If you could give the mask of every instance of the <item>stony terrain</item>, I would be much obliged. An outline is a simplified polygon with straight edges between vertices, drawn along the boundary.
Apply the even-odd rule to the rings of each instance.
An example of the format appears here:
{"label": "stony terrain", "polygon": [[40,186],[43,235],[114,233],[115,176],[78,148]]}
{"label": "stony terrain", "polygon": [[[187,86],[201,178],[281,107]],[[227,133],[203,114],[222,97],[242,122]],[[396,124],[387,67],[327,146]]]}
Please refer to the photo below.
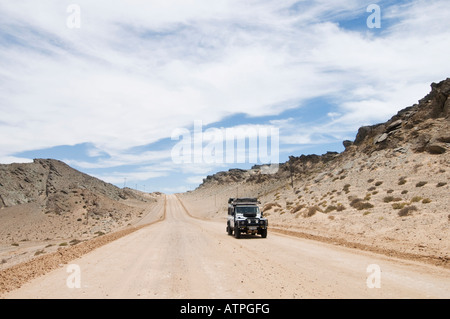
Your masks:
{"label": "stony terrain", "polygon": [[155,204],[161,193],[147,194],[127,188],[122,189],[80,172],[60,161],[49,159],[35,159],[32,163],[0,165],[0,270],[32,257],[54,251],[59,247],[70,246],[95,237],[125,228],[136,223],[144,217],[150,207]]}
{"label": "stony terrain", "polygon": [[345,151],[341,153],[329,152],[323,155],[313,155],[291,156],[288,162],[281,164],[276,174],[262,174],[262,167],[256,166],[249,170],[232,170],[208,176],[196,190],[179,195],[190,211],[202,218],[226,220],[227,198],[241,196],[258,197],[272,229],[296,235],[401,257],[421,259],[448,266],[450,257],[450,199],[449,195],[450,179],[450,78],[437,84],[432,84],[430,93],[416,104],[402,110],[385,123],[360,128],[354,141],[344,141]]}

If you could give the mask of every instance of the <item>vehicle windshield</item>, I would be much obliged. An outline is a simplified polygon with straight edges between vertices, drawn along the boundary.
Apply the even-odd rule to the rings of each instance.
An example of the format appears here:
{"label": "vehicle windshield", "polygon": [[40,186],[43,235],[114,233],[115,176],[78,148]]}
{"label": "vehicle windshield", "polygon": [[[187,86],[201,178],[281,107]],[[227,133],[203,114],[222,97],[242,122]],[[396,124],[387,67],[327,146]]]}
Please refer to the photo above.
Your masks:
{"label": "vehicle windshield", "polygon": [[259,207],[255,206],[239,206],[237,207],[236,208],[236,213],[244,214],[244,216],[249,215],[251,215],[256,216],[259,212]]}

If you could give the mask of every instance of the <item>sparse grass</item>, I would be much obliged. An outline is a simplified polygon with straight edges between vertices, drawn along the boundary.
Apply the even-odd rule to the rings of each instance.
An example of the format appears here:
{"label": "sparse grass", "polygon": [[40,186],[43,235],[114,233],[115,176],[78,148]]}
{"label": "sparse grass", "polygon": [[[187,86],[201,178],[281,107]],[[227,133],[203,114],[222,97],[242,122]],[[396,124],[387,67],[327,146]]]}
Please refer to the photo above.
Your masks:
{"label": "sparse grass", "polygon": [[408,192],[408,190],[404,190],[400,193],[403,194],[407,194]]}
{"label": "sparse grass", "polygon": [[64,243],[60,243],[59,246],[66,246],[69,244],[66,242],[62,242]]}
{"label": "sparse grass", "polygon": [[366,190],[371,191],[377,190],[376,189],[376,187],[374,186],[372,186]]}
{"label": "sparse grass", "polygon": [[405,216],[411,216],[413,211],[417,211],[417,207],[413,205],[411,206],[407,206],[401,209],[398,213],[398,215],[402,217]]}
{"label": "sparse grass", "polygon": [[438,187],[442,187],[448,184],[445,182],[440,182],[435,186]]}
{"label": "sparse grass", "polygon": [[19,244],[17,243],[13,243],[10,245],[15,246],[19,246]]}
{"label": "sparse grass", "polygon": [[425,204],[431,203],[431,200],[428,198],[426,198],[422,200],[422,203]]}
{"label": "sparse grass", "polygon": [[415,184],[417,185],[414,186],[418,187],[422,187],[428,183],[429,182],[423,181],[421,181]]}
{"label": "sparse grass", "polygon": [[42,250],[37,250],[34,255],[34,256],[38,256],[38,255],[46,253],[44,251],[44,249],[40,249]]}
{"label": "sparse grass", "polygon": [[77,239],[74,239],[69,242],[72,246],[77,244],[81,242],[81,241]]}
{"label": "sparse grass", "polygon": [[336,207],[336,209],[338,212],[342,211],[346,209],[345,206],[340,203],[338,203]]}
{"label": "sparse grass", "polygon": [[366,182],[371,183],[375,180],[372,178],[370,179]]}
{"label": "sparse grass", "polygon": [[363,213],[363,216],[365,216],[371,213],[370,211],[367,211]]}
{"label": "sparse grass", "polygon": [[419,196],[414,196],[411,200],[411,202],[420,202],[423,198]]}
{"label": "sparse grass", "polygon": [[398,182],[398,185],[404,185],[407,181],[405,177],[401,177]]}
{"label": "sparse grass", "polygon": [[382,181],[378,181],[375,183],[375,187],[376,185],[377,187],[383,184],[383,182]]}
{"label": "sparse grass", "polygon": [[393,189],[389,189],[388,191],[387,189],[387,194],[390,194],[394,192],[394,190]]}

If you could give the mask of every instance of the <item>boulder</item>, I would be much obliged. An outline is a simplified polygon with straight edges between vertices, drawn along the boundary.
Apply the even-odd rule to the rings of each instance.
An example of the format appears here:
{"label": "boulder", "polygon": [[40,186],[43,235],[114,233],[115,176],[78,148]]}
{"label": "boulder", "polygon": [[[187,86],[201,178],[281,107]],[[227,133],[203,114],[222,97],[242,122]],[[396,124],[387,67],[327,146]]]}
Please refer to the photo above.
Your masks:
{"label": "boulder", "polygon": [[381,134],[379,137],[378,136],[375,140],[375,144],[384,142],[388,137],[388,134],[386,133]]}
{"label": "boulder", "polygon": [[426,147],[427,152],[431,154],[442,154],[446,152],[446,148],[442,146],[435,144],[431,144]]}
{"label": "boulder", "polygon": [[397,120],[393,122],[387,126],[386,131],[386,132],[390,132],[394,130],[399,128],[401,125],[403,121],[401,120]]}
{"label": "boulder", "polygon": [[345,148],[346,149],[354,144],[353,143],[353,142],[349,140],[344,140],[343,143],[343,145]]}

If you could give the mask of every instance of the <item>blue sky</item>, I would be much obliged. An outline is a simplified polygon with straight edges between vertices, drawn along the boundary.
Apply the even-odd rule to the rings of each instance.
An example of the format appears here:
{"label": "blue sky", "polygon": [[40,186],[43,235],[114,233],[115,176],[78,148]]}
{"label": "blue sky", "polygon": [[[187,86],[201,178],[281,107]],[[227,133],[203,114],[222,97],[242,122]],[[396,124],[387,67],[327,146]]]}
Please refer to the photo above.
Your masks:
{"label": "blue sky", "polygon": [[[178,141],[170,139],[177,129],[193,130],[195,121],[201,121],[204,129],[275,128],[279,131],[279,161],[286,161],[289,155],[316,154],[343,150],[342,140],[353,140],[359,126],[384,122],[401,109],[415,103],[429,92],[431,82],[437,82],[449,77],[450,35],[450,9],[447,1],[358,1],[221,0],[109,1],[30,1],[1,2],[0,10],[0,163],[28,162],[35,158],[57,158],[80,170],[121,187],[126,186],[148,191],[179,192],[195,188],[207,175],[234,167],[248,168],[257,163],[176,163],[171,153]],[[372,13],[366,9],[374,3],[380,8],[381,28],[369,28],[366,21]]]}

